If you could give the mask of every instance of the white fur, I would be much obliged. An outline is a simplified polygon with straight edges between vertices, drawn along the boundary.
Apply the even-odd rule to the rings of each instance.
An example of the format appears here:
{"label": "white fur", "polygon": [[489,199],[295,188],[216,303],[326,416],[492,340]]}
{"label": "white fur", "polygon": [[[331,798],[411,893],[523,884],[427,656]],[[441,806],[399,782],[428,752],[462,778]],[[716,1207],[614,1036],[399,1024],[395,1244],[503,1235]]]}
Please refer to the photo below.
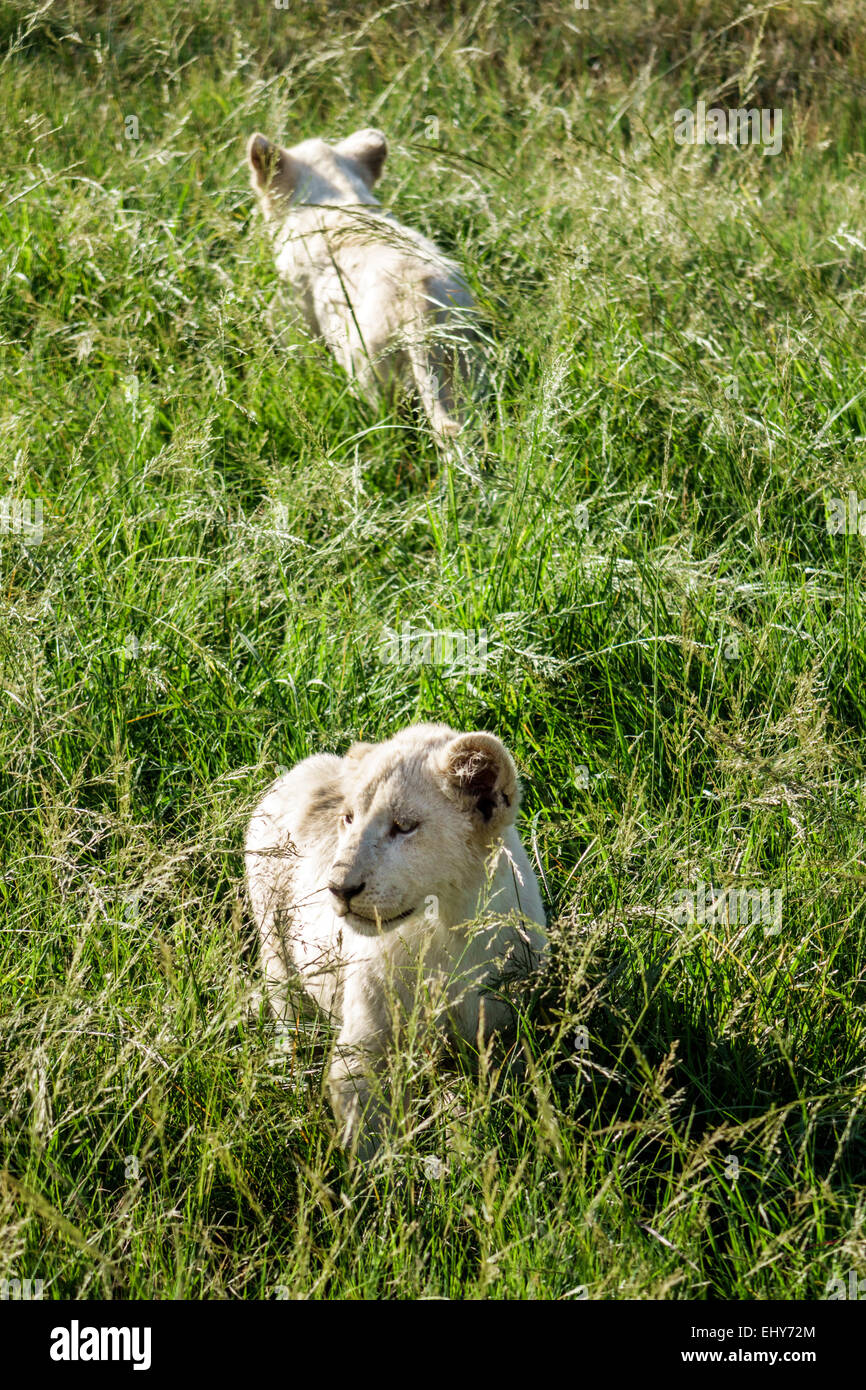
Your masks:
{"label": "white fur", "polygon": [[[375,1149],[379,1119],[371,1102],[372,1073],[387,1074],[389,1052],[422,992],[437,995],[449,1031],[472,1043],[514,1023],[508,1000],[482,990],[503,977],[536,969],[546,952],[545,916],[534,873],[515,826],[520,791],[513,762],[500,741],[488,733],[458,734],[446,725],[413,725],[382,745],[355,745],[344,758],[321,754],[302,761],[272,786],[252,816],[245,843],[249,897],[260,932],[262,960],[274,1009],[284,1019],[289,1013],[293,977],[340,1027],[329,1077],[332,1100],[347,1144],[357,1141],[363,1113],[369,1109],[362,1151]],[[336,892],[365,885],[347,901]]]}
{"label": "white fur", "polygon": [[291,287],[310,332],[322,339],[371,403],[414,385],[437,440],[453,440],[467,419],[460,402],[461,383],[479,385],[482,371],[470,348],[475,302],[457,265],[441,253],[433,242],[384,213],[372,190],[388,152],[384,136],[378,130],[362,130],[333,146],[314,138],[286,150],[256,133],[247,144],[251,181],[273,240],[277,272]]}

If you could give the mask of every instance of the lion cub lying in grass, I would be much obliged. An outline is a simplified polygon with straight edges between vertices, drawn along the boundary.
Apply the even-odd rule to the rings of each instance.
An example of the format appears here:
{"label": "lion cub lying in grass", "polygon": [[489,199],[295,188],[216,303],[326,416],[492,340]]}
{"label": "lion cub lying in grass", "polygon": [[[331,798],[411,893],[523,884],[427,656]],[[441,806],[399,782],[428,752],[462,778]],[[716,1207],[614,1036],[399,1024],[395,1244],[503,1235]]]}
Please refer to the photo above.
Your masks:
{"label": "lion cub lying in grass", "polygon": [[471,350],[474,301],[457,265],[443,256],[433,242],[386,214],[371,190],[381,174],[387,151],[385,136],[378,130],[365,128],[333,146],[314,138],[286,150],[256,132],[247,143],[251,182],[272,237],[278,274],[291,286],[310,331],[323,340],[371,404],[414,385],[438,441],[453,440],[466,422],[460,396],[480,384],[480,366]]}
{"label": "lion cub lying in grass", "polygon": [[376,1081],[388,1076],[389,1054],[399,1042],[401,1026],[420,999],[437,999],[451,1033],[472,1043],[514,1023],[512,1008],[495,990],[497,980],[530,972],[540,964],[546,947],[545,916],[536,880],[515,826],[520,792],[513,760],[499,739],[486,732],[459,734],[444,724],[422,724],[406,728],[384,744],[354,744],[343,758],[323,753],[304,760],[273,785],[253,814],[245,844],[249,896],[260,933],[262,959],[272,1005],[280,1018],[290,1017],[290,982],[293,976],[340,1027],[328,1082],[344,1143],[367,1156],[376,1150],[383,1114]]}

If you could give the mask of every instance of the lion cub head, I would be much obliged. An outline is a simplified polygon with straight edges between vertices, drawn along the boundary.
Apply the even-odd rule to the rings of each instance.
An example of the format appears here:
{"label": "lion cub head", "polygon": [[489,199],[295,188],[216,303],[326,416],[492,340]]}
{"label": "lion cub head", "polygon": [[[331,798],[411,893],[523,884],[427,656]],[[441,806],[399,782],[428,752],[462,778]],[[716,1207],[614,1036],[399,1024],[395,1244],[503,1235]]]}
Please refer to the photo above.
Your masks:
{"label": "lion cub head", "polygon": [[252,187],[259,199],[264,217],[268,221],[283,215],[291,205],[379,204],[371,191],[381,174],[387,153],[386,138],[380,130],[370,128],[357,131],[333,146],[320,139],[310,139],[290,148],[281,147],[260,133],[253,134],[248,141],[247,152]]}
{"label": "lion cub head", "polygon": [[458,733],[444,725],[418,725],[405,730],[383,745],[355,744],[342,760],[336,846],[327,883],[335,912],[356,932],[371,935],[390,930],[420,912],[433,899],[439,919],[456,920],[468,895],[479,890],[490,850],[515,820],[519,802],[519,787],[513,759],[498,738],[486,732]]}

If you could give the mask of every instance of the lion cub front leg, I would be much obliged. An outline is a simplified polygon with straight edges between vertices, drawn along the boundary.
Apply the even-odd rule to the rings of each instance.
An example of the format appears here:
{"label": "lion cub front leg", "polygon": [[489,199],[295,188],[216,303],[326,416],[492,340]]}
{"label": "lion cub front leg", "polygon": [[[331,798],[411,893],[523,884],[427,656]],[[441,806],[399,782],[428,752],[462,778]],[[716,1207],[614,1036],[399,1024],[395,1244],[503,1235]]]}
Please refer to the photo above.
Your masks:
{"label": "lion cub front leg", "polygon": [[355,1149],[359,1158],[367,1161],[381,1149],[386,1119],[390,1111],[389,1070],[393,1031],[389,1017],[377,1017],[364,988],[360,972],[347,980],[343,1003],[343,1025],[337,1037],[328,1077],[331,1101],[341,1132],[341,1142],[346,1148]]}
{"label": "lion cub front leg", "polygon": [[375,1084],[379,1077],[384,1077],[384,1067],[376,1067],[374,1058],[362,1049],[350,1049],[338,1039],[337,1050],[330,1067],[328,1081],[332,1106],[340,1129],[340,1142],[344,1148],[356,1151],[358,1157],[364,1161],[374,1157],[381,1147],[386,1107],[380,1088]]}

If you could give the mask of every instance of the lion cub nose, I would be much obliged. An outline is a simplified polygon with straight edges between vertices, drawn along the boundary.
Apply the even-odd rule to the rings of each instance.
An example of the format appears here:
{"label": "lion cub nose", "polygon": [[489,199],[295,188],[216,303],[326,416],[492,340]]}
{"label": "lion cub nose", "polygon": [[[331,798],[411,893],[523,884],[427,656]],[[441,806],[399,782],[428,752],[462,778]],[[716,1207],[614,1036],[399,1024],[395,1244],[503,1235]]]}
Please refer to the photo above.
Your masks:
{"label": "lion cub nose", "polygon": [[339,884],[331,882],[328,886],[329,891],[338,899],[345,909],[348,909],[351,900],[357,895],[362,892],[365,887],[365,882],[354,884]]}

